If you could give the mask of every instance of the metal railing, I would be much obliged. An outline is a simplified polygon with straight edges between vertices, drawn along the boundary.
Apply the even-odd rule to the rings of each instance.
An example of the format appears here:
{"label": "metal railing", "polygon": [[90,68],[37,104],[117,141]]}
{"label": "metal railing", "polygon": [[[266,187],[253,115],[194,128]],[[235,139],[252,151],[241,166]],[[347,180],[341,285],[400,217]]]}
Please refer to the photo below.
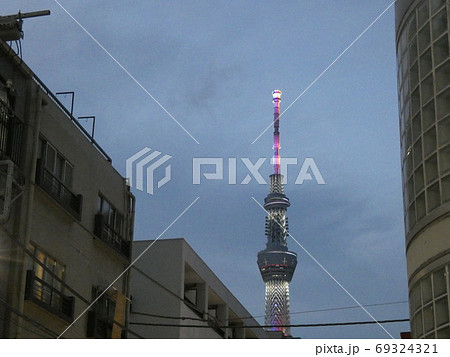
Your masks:
{"label": "metal railing", "polygon": [[28,270],[26,274],[26,279],[25,300],[29,300],[34,302],[40,306],[68,321],[72,321],[74,313],[74,297],[69,297],[63,294],[63,293],[53,286],[35,276],[34,270]]}
{"label": "metal railing", "polygon": [[95,219],[94,234],[109,246],[124,256],[129,259],[131,255],[130,246],[130,242],[124,239],[122,235],[106,223],[102,214],[96,214]]}
{"label": "metal railing", "polygon": [[88,132],[69,111],[50,90],[34,73],[33,75],[33,79],[41,88],[48,96],[63,112],[76,126],[85,136],[93,145],[104,157],[107,161],[111,163],[113,161],[110,157],[98,143],[94,139]]}
{"label": "metal railing", "polygon": [[78,220],[81,220],[82,206],[82,196],[75,194],[68,188],[55,176],[44,166],[40,160],[38,160],[36,175],[36,183],[62,206],[73,216]]}
{"label": "metal railing", "polygon": [[94,338],[107,339],[111,338],[113,329],[114,319],[109,318],[98,313],[98,312],[94,310],[92,311],[88,311],[88,320],[87,333],[87,337]]}
{"label": "metal railing", "polygon": [[24,124],[2,100],[0,101],[0,156],[10,158],[14,163],[20,167],[21,150],[22,144]]}

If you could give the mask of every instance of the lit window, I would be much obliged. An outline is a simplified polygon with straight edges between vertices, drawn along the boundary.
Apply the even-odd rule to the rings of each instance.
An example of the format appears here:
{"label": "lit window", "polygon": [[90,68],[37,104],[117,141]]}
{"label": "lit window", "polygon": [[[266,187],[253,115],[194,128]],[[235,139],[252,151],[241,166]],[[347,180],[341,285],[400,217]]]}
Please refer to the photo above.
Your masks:
{"label": "lit window", "polygon": [[74,312],[74,305],[75,301],[74,297],[70,297],[63,294],[64,289],[63,284],[65,272],[65,266],[60,263],[41,249],[33,245],[31,250],[34,254],[33,269],[27,271],[26,276],[25,299],[33,302],[64,319],[68,321],[72,321]]}
{"label": "lit window", "polygon": [[62,287],[60,282],[52,276],[50,275],[49,271],[63,281],[64,275],[65,267],[61,264],[38,248],[33,246],[35,256],[42,265],[41,265],[34,261],[34,271],[36,280],[35,285],[35,296],[39,298],[42,301],[53,307],[57,306],[61,303],[60,298],[60,294],[62,291]]}

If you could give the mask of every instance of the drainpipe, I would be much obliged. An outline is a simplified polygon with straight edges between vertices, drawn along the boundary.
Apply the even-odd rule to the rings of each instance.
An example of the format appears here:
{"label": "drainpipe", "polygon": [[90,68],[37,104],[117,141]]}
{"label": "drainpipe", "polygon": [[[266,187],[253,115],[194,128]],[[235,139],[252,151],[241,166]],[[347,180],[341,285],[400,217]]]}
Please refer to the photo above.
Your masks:
{"label": "drainpipe", "polygon": [[[34,203],[35,181],[39,143],[40,124],[43,99],[40,89],[34,85],[34,82],[30,79],[31,86],[36,88],[35,95],[34,112],[29,113],[29,123],[32,134],[30,138],[30,144],[25,149],[25,150],[31,147],[31,162],[27,163],[26,164],[29,170],[25,170],[25,190],[29,193],[24,196],[22,202],[26,202],[26,206],[22,210],[22,217],[25,219],[19,221],[24,222],[23,240],[22,240],[24,247],[28,248],[30,244],[32,227],[32,216]],[[22,251],[21,268],[19,271],[19,282],[18,286],[20,287],[19,294],[18,309],[20,314],[23,314],[24,310],[24,302],[26,275],[26,253]],[[19,315],[18,320],[16,334],[16,338],[20,338],[21,336],[23,320]],[[30,102],[31,104],[34,98],[31,98]],[[33,90],[30,90],[32,97]]]}

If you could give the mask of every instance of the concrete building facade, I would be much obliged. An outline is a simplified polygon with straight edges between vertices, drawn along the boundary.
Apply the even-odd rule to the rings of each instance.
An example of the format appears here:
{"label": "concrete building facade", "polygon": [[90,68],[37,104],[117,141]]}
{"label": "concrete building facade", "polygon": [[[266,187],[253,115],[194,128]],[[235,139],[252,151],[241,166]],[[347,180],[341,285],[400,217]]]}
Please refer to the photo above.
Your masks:
{"label": "concrete building facade", "polygon": [[450,144],[450,66],[449,45],[450,0],[397,0],[396,5],[396,31],[398,78],[398,89],[404,207],[406,239],[406,250],[412,338],[450,338]]}
{"label": "concrete building facade", "polygon": [[140,258],[132,268],[131,281],[131,291],[132,299],[129,328],[146,338],[282,338],[282,332],[276,333],[266,332],[202,260],[183,238],[152,241],[135,241],[133,245],[133,259],[139,256],[147,247],[151,245],[150,249]]}
{"label": "concrete building facade", "polygon": [[[0,271],[0,336],[6,338],[55,338],[82,313],[130,263],[134,213],[134,198],[121,175],[113,168],[110,158],[88,133],[83,129],[57,98],[5,42],[0,41]],[[70,338],[98,337],[102,338],[125,337],[128,319],[127,299],[129,295],[128,274],[124,274],[62,337]]]}

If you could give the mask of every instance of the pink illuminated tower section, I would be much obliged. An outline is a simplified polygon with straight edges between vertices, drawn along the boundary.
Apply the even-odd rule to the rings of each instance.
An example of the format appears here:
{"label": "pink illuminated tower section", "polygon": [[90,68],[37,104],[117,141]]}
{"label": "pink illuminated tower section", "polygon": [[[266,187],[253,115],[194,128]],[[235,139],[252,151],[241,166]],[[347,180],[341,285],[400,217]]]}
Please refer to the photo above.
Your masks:
{"label": "pink illuminated tower section", "polygon": [[280,160],[279,149],[281,148],[280,144],[279,125],[280,105],[282,92],[279,90],[275,90],[272,92],[274,107],[274,136],[273,140],[274,158],[274,174],[280,174]]}

